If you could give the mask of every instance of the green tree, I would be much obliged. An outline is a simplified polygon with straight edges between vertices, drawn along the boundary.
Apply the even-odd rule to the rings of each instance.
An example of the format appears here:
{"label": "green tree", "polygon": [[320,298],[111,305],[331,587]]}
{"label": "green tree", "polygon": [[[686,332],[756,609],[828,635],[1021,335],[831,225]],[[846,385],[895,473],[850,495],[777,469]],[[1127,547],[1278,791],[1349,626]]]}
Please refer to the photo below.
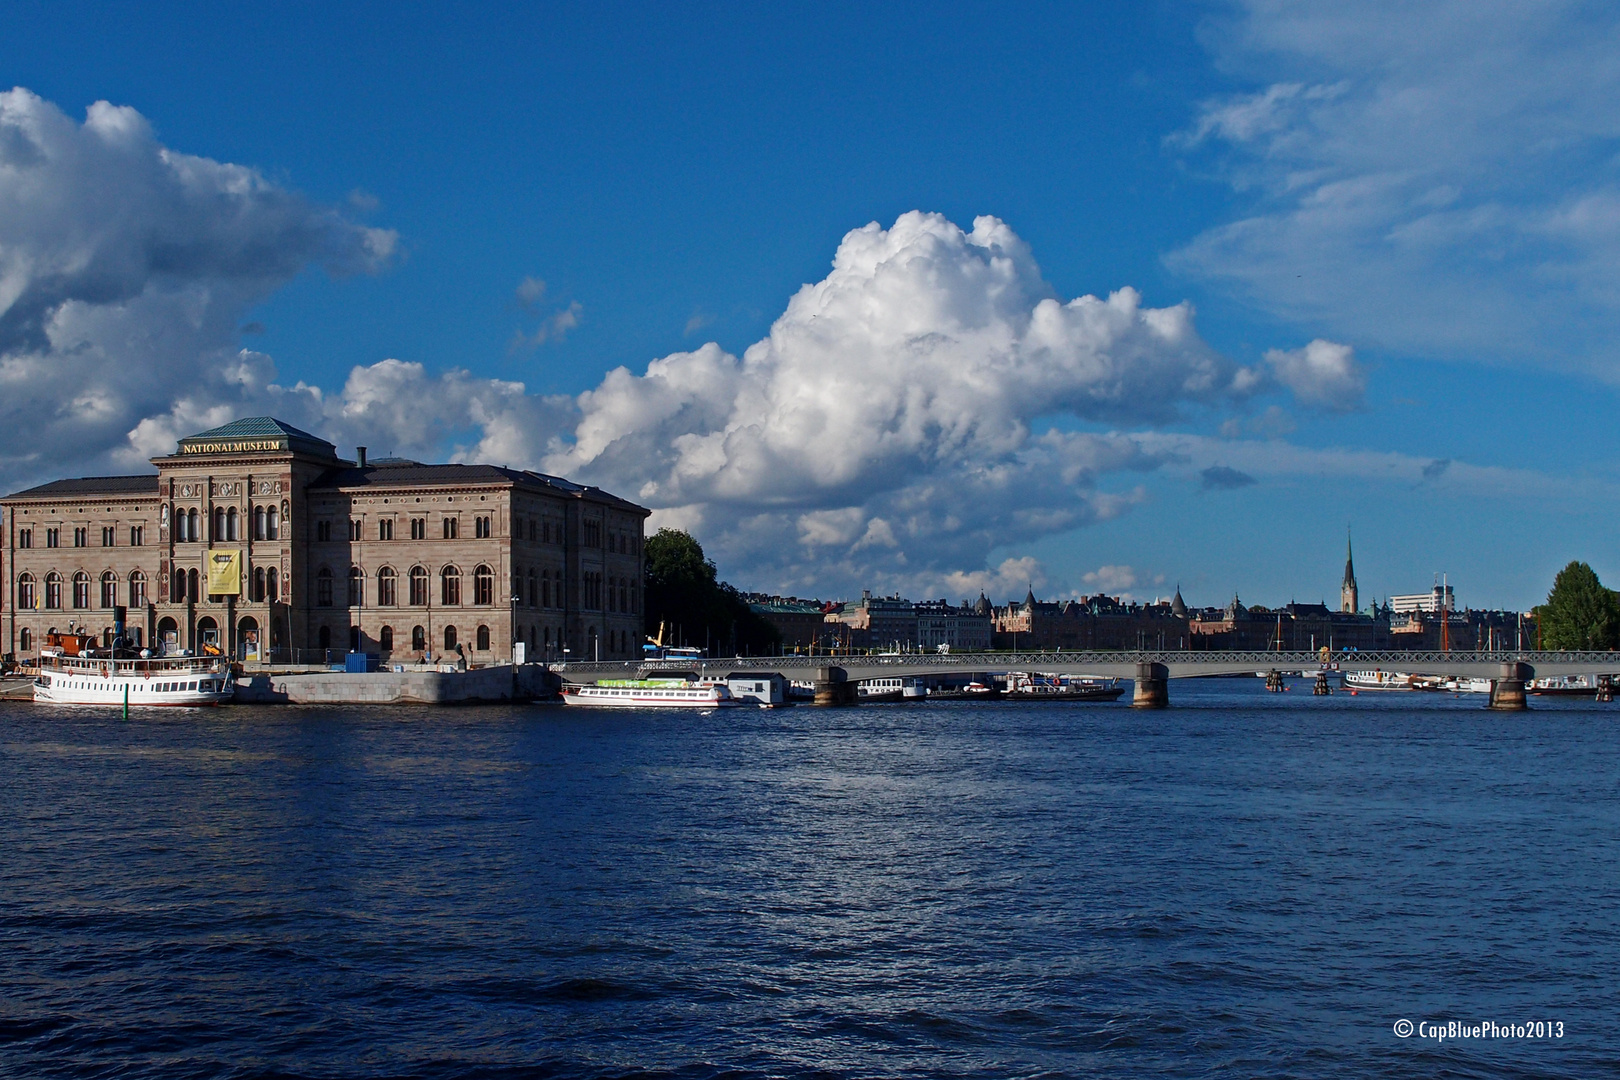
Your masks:
{"label": "green tree", "polygon": [[715,563],[707,559],[699,542],[685,531],[664,528],[648,539],[644,547],[646,562],[646,627],[649,635],[656,635],[662,625],[665,629],[665,643],[708,647],[713,655],[759,655],[772,653],[780,643],[780,633],[771,624],[753,612],[734,587],[718,579]]}
{"label": "green tree", "polygon": [[1602,586],[1596,573],[1585,563],[1572,560],[1556,577],[1545,604],[1534,609],[1540,626],[1541,646],[1546,649],[1611,649],[1620,643],[1620,602],[1612,591]]}

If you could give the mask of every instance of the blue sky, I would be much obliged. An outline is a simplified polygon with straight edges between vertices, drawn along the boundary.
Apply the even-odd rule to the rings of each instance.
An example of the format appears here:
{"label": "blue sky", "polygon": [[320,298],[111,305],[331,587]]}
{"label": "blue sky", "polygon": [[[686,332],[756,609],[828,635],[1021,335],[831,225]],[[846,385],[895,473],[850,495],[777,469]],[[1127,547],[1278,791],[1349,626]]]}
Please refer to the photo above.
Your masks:
{"label": "blue sky", "polygon": [[[447,8],[12,5],[0,52],[18,131],[36,131],[0,170],[0,283],[0,355],[15,383],[0,464],[13,486],[61,473],[127,470],[190,423],[267,410],[351,444],[424,456],[480,457],[570,473],[654,506],[656,520],[692,527],[737,585],[836,596],[867,587],[926,595],[1123,592],[1148,599],[1181,583],[1193,603],[1332,598],[1352,522],[1364,597],[1419,590],[1446,570],[1465,605],[1528,607],[1571,557],[1620,579],[1613,525],[1620,198],[1615,14],[1586,5],[1251,4],[729,7]],[[1063,304],[1129,287],[1141,301],[1107,330],[1065,306],[1061,349],[1025,325],[1043,296]],[[149,128],[111,153],[85,111],[98,100],[133,111]],[[252,193],[235,174],[174,180],[171,152],[253,170]],[[1180,338],[1153,337],[1153,310],[1191,304]],[[1028,254],[1010,279],[984,269],[1014,247]],[[44,158],[56,179],[30,187],[23,165]],[[829,274],[836,252],[880,268]],[[883,237],[845,240],[872,221]],[[788,301],[820,282],[795,316]],[[1001,392],[981,382],[1013,369]]]}

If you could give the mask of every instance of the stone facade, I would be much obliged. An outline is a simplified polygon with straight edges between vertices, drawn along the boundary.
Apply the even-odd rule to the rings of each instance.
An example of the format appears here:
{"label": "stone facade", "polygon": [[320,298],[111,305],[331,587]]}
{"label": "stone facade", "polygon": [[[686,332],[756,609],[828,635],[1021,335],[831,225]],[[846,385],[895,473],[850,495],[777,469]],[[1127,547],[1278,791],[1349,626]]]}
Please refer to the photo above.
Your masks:
{"label": "stone facade", "polygon": [[630,658],[640,654],[645,509],[602,491],[538,473],[481,465],[430,465],[400,460],[340,460],[332,444],[270,418],[252,418],[181,440],[175,455],[153,459],[158,475],[56,481],[0,500],[5,517],[5,595],[0,600],[2,651],[21,657],[35,655],[45,632],[70,626],[110,638],[114,604],[128,607],[130,635],[141,644],[195,649],[210,641],[237,655],[304,661],[355,650],[411,660],[456,658],[456,645],[472,663],[505,662],[521,640],[530,659]]}
{"label": "stone facade", "polygon": [[1102,594],[1088,598],[1058,602],[1038,602],[1030,591],[1025,600],[994,609],[994,648],[1036,651],[1062,649],[1078,651],[1095,650],[1177,649],[1188,648],[1190,639],[1184,604],[1177,612],[1180,596],[1170,603],[1128,604]]}

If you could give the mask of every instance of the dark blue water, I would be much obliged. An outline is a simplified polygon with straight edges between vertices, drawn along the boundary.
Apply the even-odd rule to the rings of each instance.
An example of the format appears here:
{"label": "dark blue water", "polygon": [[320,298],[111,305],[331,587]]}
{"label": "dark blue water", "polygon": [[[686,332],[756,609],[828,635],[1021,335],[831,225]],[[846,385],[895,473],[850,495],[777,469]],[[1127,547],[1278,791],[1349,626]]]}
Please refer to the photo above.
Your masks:
{"label": "dark blue water", "polygon": [[[703,717],[531,707],[450,710],[245,708],[141,717],[9,705],[0,716],[0,1075],[80,1077],[953,1076],[1615,1076],[1620,932],[1620,706],[1545,705],[1528,714],[1489,714],[1474,697],[1266,694],[1257,680],[1172,685],[1173,709],[1143,714],[1121,706],[940,705],[726,712]],[[1392,1034],[1397,1021],[1562,1022],[1563,1038],[1426,1041]]]}

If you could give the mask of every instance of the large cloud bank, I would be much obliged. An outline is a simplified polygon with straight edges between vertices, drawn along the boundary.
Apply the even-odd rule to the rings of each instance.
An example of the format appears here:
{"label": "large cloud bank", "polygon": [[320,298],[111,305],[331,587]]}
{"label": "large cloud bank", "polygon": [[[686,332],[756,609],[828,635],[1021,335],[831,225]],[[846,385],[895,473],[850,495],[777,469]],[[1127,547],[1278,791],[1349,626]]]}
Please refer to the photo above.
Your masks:
{"label": "large cloud bank", "polygon": [[[0,479],[12,487],[56,476],[145,468],[146,457],[172,450],[175,438],[243,415],[274,414],[338,442],[421,457],[541,467],[618,491],[656,509],[656,522],[692,527],[732,575],[749,584],[787,589],[901,588],[914,594],[1004,594],[1047,581],[1030,543],[1120,514],[1142,498],[1142,474],[1165,467],[1226,465],[1186,442],[1154,442],[1120,431],[1223,410],[1263,390],[1289,390],[1305,405],[1339,408],[1358,400],[1363,385],[1351,350],[1322,340],[1246,369],[1222,357],[1199,337],[1190,306],[1149,307],[1134,289],[1064,301],[1043,279],[1027,245],[999,219],[978,218],[969,232],[939,216],[915,212],[847,234],[825,279],[801,288],[763,339],[736,357],[714,344],[654,360],[640,374],[619,367],[578,399],[536,397],[518,383],[393,359],[351,369],[337,388],[279,383],[272,358],[240,347],[239,326],[257,302],[312,265],[337,275],[374,272],[390,260],[397,239],[269,182],[256,170],[179,153],[160,144],[138,112],[97,102],[81,123],[20,88],[0,96]],[[537,279],[518,291],[531,304],[543,294]]]}
{"label": "large cloud bank", "polygon": [[1614,141],[1620,129],[1620,8],[1600,5],[1483,0],[1440,0],[1394,5],[1368,0],[1316,5],[1289,0],[1247,0],[1205,29],[1221,66],[1256,89],[1209,102],[1196,122],[1173,142],[1234,187],[1249,204],[1241,216],[1200,236],[1171,257],[1172,266],[1223,284],[1268,311],[1364,344],[1447,357],[1569,365],[1620,380],[1620,288],[1620,182],[1614,167]]}
{"label": "large cloud bank", "polygon": [[981,216],[968,232],[937,215],[913,212],[886,229],[875,223],[847,234],[825,279],[800,289],[765,337],[736,358],[713,344],[653,361],[641,375],[620,367],[580,398],[573,436],[547,457],[546,468],[614,488],[662,510],[661,519],[696,528],[730,564],[750,565],[784,588],[829,579],[910,588],[970,583],[993,552],[1120,513],[1139,497],[1128,474],[1160,463],[1127,437],[1062,430],[1076,419],[1113,424],[1165,422],[1189,408],[1220,405],[1258,390],[1268,376],[1225,360],[1200,339],[1189,306],[1147,307],[1133,289],[1063,302],[1043,279],[1026,244],[1001,220]]}
{"label": "large cloud bank", "polygon": [[367,272],[388,260],[396,240],[391,232],[361,227],[269,183],[250,169],[174,152],[157,143],[147,122],[134,110],[98,101],[81,125],[25,89],[0,94],[0,468],[15,477],[42,463],[71,466],[99,460],[143,419],[169,410],[178,396],[209,393],[233,376],[229,365],[242,312],[312,263],[339,273]]}

